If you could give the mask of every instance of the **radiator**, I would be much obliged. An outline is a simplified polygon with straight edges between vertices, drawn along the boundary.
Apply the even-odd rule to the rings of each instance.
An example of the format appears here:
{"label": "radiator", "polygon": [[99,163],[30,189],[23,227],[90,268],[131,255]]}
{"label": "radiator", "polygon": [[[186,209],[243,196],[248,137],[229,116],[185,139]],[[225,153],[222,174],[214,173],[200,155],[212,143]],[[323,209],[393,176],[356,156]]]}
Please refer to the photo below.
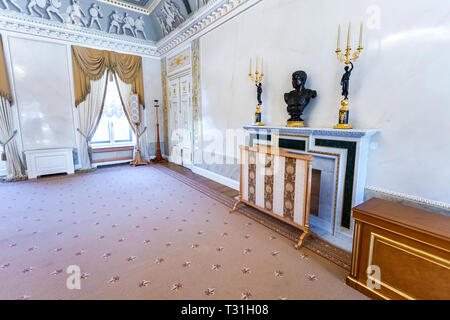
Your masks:
{"label": "radiator", "polygon": [[259,145],[255,147],[240,146],[240,190],[239,199],[234,206],[232,212],[235,211],[239,204],[243,203],[281,220],[302,230],[302,233],[296,247],[300,247],[304,238],[309,232],[309,221],[312,167],[311,166],[313,157],[287,152],[283,149]]}

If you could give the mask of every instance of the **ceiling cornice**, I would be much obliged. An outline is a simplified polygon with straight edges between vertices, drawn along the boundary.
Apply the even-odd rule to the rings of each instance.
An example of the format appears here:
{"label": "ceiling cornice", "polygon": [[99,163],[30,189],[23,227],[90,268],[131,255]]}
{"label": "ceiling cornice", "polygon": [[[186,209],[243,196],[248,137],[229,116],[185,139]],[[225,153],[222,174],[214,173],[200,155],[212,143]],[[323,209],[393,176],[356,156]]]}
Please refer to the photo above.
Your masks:
{"label": "ceiling cornice", "polygon": [[156,43],[158,53],[162,56],[166,55],[172,50],[185,43],[193,40],[208,32],[263,0],[211,0],[192,17],[186,21],[165,37]]}
{"label": "ceiling cornice", "polygon": [[44,38],[64,41],[79,45],[83,45],[124,52],[144,56],[159,56],[155,42],[117,35],[109,34],[104,32],[55,21],[43,20],[37,17],[32,17],[19,14],[15,12],[4,12],[3,9],[0,13],[0,30],[29,35]]}
{"label": "ceiling cornice", "polygon": [[189,19],[161,40],[157,42],[124,36],[105,33],[106,32],[81,27],[76,25],[67,24],[56,21],[44,20],[37,17],[29,16],[10,11],[6,11],[0,10],[0,30],[25,34],[33,36],[69,42],[74,44],[100,48],[144,56],[159,57],[165,56],[181,45],[189,42],[212,30],[232,18],[263,0],[211,0]]}

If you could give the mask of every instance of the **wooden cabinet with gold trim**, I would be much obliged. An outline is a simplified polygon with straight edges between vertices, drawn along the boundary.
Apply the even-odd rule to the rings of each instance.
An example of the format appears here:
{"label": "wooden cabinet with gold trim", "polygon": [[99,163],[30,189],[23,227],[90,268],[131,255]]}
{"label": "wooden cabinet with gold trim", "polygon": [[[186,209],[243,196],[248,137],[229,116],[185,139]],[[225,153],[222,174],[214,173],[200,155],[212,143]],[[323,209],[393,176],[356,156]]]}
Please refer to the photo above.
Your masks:
{"label": "wooden cabinet with gold trim", "polygon": [[352,209],[355,222],[351,273],[347,278],[347,284],[372,298],[379,299],[450,299],[450,217],[388,201],[374,198]]}

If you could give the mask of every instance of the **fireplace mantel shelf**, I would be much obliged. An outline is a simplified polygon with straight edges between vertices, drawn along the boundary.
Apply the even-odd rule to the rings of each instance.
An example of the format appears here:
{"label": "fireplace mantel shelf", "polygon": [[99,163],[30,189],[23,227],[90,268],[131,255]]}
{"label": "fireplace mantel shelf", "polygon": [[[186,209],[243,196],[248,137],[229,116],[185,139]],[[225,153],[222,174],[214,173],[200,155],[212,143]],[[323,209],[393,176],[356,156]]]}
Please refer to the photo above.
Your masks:
{"label": "fireplace mantel shelf", "polygon": [[268,132],[276,132],[282,134],[302,135],[325,136],[347,137],[356,138],[369,137],[380,131],[376,129],[342,129],[320,128],[305,127],[301,128],[295,128],[279,126],[260,126],[248,125],[243,128],[249,131]]}

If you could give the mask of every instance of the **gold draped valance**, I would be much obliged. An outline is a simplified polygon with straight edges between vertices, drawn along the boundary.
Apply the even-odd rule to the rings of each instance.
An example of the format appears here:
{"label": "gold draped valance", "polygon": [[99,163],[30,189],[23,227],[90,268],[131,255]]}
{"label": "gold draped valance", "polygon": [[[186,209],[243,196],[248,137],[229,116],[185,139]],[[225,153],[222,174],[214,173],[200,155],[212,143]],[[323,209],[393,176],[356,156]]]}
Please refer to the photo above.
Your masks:
{"label": "gold draped valance", "polygon": [[90,80],[99,80],[103,75],[106,69],[117,74],[122,81],[132,86],[132,91],[139,95],[140,103],[144,106],[144,93],[142,63],[142,57],[109,51],[92,49],[84,47],[72,46],[72,55],[73,71],[75,94],[75,101],[76,107],[85,100],[90,91]]}
{"label": "gold draped valance", "polygon": [[0,96],[4,97],[6,99],[10,102],[12,102],[11,92],[6,64],[5,59],[3,45],[1,35],[0,36],[0,88]]}

